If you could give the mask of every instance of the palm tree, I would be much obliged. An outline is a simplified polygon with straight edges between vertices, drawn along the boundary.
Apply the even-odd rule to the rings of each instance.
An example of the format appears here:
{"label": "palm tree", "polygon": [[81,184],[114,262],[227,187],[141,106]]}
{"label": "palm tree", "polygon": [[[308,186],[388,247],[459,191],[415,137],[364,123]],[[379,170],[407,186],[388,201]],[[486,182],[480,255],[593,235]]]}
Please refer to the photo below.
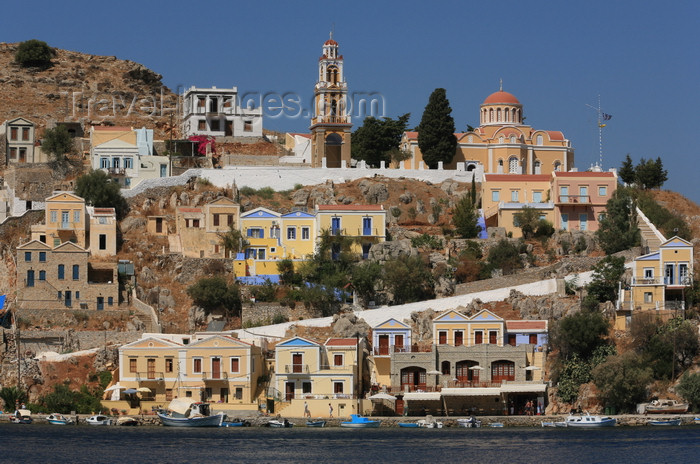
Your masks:
{"label": "palm tree", "polygon": [[221,244],[227,252],[228,257],[233,253],[237,253],[243,251],[250,243],[245,239],[240,231],[231,224],[227,232],[218,234]]}

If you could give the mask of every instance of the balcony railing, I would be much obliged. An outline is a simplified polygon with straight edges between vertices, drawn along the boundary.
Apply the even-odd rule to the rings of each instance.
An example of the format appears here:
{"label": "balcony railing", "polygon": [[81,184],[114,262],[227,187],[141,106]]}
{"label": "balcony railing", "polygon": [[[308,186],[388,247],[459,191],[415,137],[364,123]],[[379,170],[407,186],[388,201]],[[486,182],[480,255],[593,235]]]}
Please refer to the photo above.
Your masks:
{"label": "balcony railing", "polygon": [[148,371],[144,372],[136,372],[137,381],[164,381],[164,373],[155,371]]}
{"label": "balcony railing", "polygon": [[660,277],[643,278],[633,277],[632,281],[632,285],[659,285],[664,283],[662,278]]}
{"label": "balcony railing", "polygon": [[590,203],[590,195],[561,195],[558,197],[559,203],[580,204],[586,204]]}
{"label": "balcony railing", "polygon": [[309,365],[303,364],[292,364],[290,365],[285,365],[284,368],[284,373],[289,374],[309,374],[310,370]]}
{"label": "balcony railing", "polygon": [[203,380],[206,381],[213,381],[228,380],[228,373],[223,371],[215,371],[209,372],[203,371],[201,374]]}
{"label": "balcony railing", "polygon": [[425,348],[420,349],[416,346],[406,345],[391,345],[389,346],[378,346],[373,348],[373,354],[377,356],[389,356],[392,352],[399,353],[422,352],[430,352],[433,350]]}

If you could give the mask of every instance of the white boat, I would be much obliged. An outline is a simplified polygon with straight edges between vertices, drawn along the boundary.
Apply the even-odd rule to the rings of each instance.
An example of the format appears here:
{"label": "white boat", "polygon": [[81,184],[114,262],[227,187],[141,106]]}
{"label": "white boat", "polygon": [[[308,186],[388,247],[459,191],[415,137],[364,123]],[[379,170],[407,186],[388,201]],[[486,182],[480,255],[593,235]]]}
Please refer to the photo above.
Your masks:
{"label": "white boat", "polygon": [[685,414],[688,410],[690,404],[677,402],[676,400],[666,399],[661,399],[659,400],[654,400],[645,407],[645,412],[649,414]]}
{"label": "white boat", "polygon": [[112,424],[112,420],[110,417],[103,415],[94,415],[87,418],[86,421],[87,424],[95,426],[108,426]]}
{"label": "white boat", "polygon": [[457,423],[459,427],[470,428],[477,428],[481,427],[482,424],[480,420],[478,420],[473,416],[467,419],[457,419]]}
{"label": "white boat", "polygon": [[27,409],[17,409],[14,413],[9,419],[11,423],[24,424],[30,424],[34,421],[31,417],[31,411]]}
{"label": "white boat", "polygon": [[167,411],[159,411],[157,414],[164,426],[185,427],[217,427],[221,426],[226,414],[218,413],[212,416],[209,403],[195,402],[188,398],[176,398],[170,402]]}
{"label": "white boat", "polygon": [[587,413],[584,415],[569,415],[565,421],[567,427],[593,428],[602,427],[611,427],[616,425],[616,419],[606,416],[591,415]]}
{"label": "white boat", "polygon": [[70,418],[66,417],[59,413],[54,413],[52,414],[51,414],[46,418],[49,424],[56,425],[68,425],[73,424],[73,420]]}
{"label": "white boat", "polygon": [[339,427],[350,428],[378,428],[380,425],[380,421],[373,421],[365,417],[355,414],[351,414],[351,421],[341,422]]}
{"label": "white boat", "polygon": [[291,423],[286,419],[274,419],[269,421],[268,422],[267,426],[274,428],[290,428],[294,426],[295,425]]}
{"label": "white boat", "polygon": [[543,421],[541,424],[542,427],[566,427],[567,425],[565,421]]}
{"label": "white boat", "polygon": [[432,415],[428,415],[425,419],[422,419],[417,421],[418,427],[423,428],[443,428],[443,423],[434,419]]}

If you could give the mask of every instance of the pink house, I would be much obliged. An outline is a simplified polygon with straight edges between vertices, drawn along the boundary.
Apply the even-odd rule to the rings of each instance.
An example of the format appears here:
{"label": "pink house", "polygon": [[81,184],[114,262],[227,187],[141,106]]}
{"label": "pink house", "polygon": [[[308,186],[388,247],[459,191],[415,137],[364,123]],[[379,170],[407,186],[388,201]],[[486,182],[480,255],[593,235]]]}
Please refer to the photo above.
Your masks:
{"label": "pink house", "polygon": [[611,198],[617,187],[617,175],[615,171],[607,172],[552,172],[552,195],[555,206],[555,228],[565,230],[582,230],[597,231],[601,215],[605,213],[607,201]]}

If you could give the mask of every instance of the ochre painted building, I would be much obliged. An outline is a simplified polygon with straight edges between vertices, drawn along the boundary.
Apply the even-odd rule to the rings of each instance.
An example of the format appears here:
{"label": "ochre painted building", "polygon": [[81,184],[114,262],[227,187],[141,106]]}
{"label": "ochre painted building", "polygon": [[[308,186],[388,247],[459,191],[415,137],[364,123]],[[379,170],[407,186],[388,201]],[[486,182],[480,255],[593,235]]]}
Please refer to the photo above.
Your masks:
{"label": "ochre painted building", "polygon": [[[479,111],[480,125],[472,131],[455,134],[458,143],[453,161],[445,165],[444,169],[455,169],[459,167],[468,171],[475,170],[478,165],[482,166],[485,173],[549,174],[555,171],[570,171],[574,166],[574,149],[561,131],[538,130],[524,123],[523,106],[515,96],[507,92],[500,90],[486,97]],[[418,132],[404,132],[400,147],[411,153],[412,157],[402,162],[401,166],[406,169],[417,169],[422,166],[423,157],[418,144]]]}

